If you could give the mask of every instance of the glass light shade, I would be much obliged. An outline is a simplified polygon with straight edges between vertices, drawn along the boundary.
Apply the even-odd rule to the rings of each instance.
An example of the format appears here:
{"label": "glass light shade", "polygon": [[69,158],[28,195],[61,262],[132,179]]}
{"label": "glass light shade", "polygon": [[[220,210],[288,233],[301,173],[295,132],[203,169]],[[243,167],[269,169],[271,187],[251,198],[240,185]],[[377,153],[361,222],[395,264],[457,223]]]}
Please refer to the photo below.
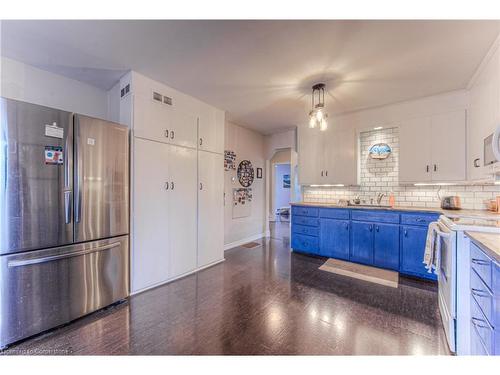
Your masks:
{"label": "glass light shade", "polygon": [[324,116],[323,117],[323,113],[321,109],[318,109],[316,112],[316,118],[318,122],[321,122],[322,121]]}
{"label": "glass light shade", "polygon": [[320,131],[326,131],[328,126],[327,122],[325,118],[323,118],[320,123],[319,127]]}
{"label": "glass light shade", "polygon": [[311,128],[311,129],[316,127],[317,123],[317,122],[314,116],[311,116],[309,122],[309,128]]}

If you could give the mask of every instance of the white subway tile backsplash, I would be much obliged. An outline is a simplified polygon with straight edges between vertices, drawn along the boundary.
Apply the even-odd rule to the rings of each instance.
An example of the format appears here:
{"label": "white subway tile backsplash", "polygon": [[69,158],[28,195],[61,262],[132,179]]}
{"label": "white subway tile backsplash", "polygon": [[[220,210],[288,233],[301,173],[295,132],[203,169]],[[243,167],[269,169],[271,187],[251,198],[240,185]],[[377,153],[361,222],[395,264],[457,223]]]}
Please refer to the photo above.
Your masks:
{"label": "white subway tile backsplash", "polygon": [[[367,202],[375,198],[379,192],[388,193],[393,190],[397,205],[428,207],[432,208],[441,206],[437,193],[442,197],[448,195],[457,195],[461,197],[462,207],[469,209],[485,209],[484,201],[488,199],[494,199],[495,196],[500,195],[500,186],[485,185],[463,186],[445,186],[441,187],[433,186],[400,186],[398,181],[399,133],[398,127],[360,133],[361,156],[360,165],[360,186],[352,187],[303,187],[303,198],[304,202],[335,203],[340,199],[352,199],[357,195]],[[392,153],[387,159],[381,160],[369,159],[368,150],[374,143],[387,142],[392,147]],[[382,203],[387,204],[389,198],[384,196]]]}

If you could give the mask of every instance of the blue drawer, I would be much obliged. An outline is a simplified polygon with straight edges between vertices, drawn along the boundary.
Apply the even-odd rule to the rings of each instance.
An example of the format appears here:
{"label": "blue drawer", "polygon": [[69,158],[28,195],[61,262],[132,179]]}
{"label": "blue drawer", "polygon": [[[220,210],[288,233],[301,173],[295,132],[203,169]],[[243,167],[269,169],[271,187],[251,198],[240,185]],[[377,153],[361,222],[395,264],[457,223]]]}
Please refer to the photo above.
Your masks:
{"label": "blue drawer", "polygon": [[292,233],[292,238],[291,243],[292,249],[316,254],[319,253],[319,241],[317,237],[310,236]]}
{"label": "blue drawer", "polygon": [[471,266],[477,273],[477,274],[490,290],[492,290],[492,262],[490,258],[475,244],[471,242],[470,250],[471,262]]}
{"label": "blue drawer", "polygon": [[316,236],[316,238],[319,234],[319,227],[305,226],[296,224],[292,224],[292,233],[302,234],[312,236]]}
{"label": "blue drawer", "polygon": [[350,214],[348,209],[328,208],[321,208],[319,212],[319,216],[322,218],[343,219],[349,219]]}
{"label": "blue drawer", "polygon": [[319,209],[318,207],[295,206],[292,206],[292,215],[296,215],[314,217],[318,217]]}
{"label": "blue drawer", "polygon": [[320,219],[311,217],[303,216],[292,216],[292,225],[295,224],[318,227],[319,225],[319,220]]}
{"label": "blue drawer", "polygon": [[400,216],[399,213],[379,211],[370,211],[356,210],[352,210],[351,215],[352,220],[361,221],[366,221],[382,223],[393,223],[397,224],[400,220]]}
{"label": "blue drawer", "polygon": [[437,214],[428,214],[418,213],[410,214],[404,213],[402,214],[401,215],[401,223],[406,225],[410,225],[427,226],[432,222],[437,220],[440,216]]}
{"label": "blue drawer", "polygon": [[471,298],[471,332],[475,331],[479,337],[478,339],[480,340],[488,354],[493,354],[494,330],[485,318],[481,311],[479,306],[476,302],[474,298]]}
{"label": "blue drawer", "polygon": [[493,305],[493,296],[492,294],[474,270],[471,270],[470,275],[471,277],[470,282],[471,292],[472,298],[476,301],[478,305],[485,317],[492,326],[494,325],[494,318],[493,314],[494,310]]}

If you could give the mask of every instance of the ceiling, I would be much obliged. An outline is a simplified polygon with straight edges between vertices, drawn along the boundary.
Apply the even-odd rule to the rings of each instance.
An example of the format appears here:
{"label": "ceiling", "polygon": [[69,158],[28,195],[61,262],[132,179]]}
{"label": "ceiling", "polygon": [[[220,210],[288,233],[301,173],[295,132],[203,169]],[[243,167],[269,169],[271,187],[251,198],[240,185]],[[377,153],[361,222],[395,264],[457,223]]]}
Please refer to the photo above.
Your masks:
{"label": "ceiling", "polygon": [[267,134],[290,128],[307,121],[312,83],[325,82],[327,86],[326,109],[332,115],[464,88],[500,31],[500,21],[239,21],[195,20],[83,21],[1,21],[1,54],[108,90],[127,71],[132,69],[227,111],[229,120]]}

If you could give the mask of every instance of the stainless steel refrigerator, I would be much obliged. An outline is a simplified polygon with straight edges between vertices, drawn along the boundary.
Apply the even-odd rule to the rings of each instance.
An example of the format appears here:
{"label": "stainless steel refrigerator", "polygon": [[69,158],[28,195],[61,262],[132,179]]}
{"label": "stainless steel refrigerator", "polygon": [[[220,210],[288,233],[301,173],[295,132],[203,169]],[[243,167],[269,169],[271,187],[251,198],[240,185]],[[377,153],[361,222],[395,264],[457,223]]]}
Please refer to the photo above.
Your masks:
{"label": "stainless steel refrigerator", "polygon": [[8,99],[0,98],[0,344],[0,348],[22,339],[63,324],[127,297],[129,293],[129,129],[118,124],[50,108]]}

